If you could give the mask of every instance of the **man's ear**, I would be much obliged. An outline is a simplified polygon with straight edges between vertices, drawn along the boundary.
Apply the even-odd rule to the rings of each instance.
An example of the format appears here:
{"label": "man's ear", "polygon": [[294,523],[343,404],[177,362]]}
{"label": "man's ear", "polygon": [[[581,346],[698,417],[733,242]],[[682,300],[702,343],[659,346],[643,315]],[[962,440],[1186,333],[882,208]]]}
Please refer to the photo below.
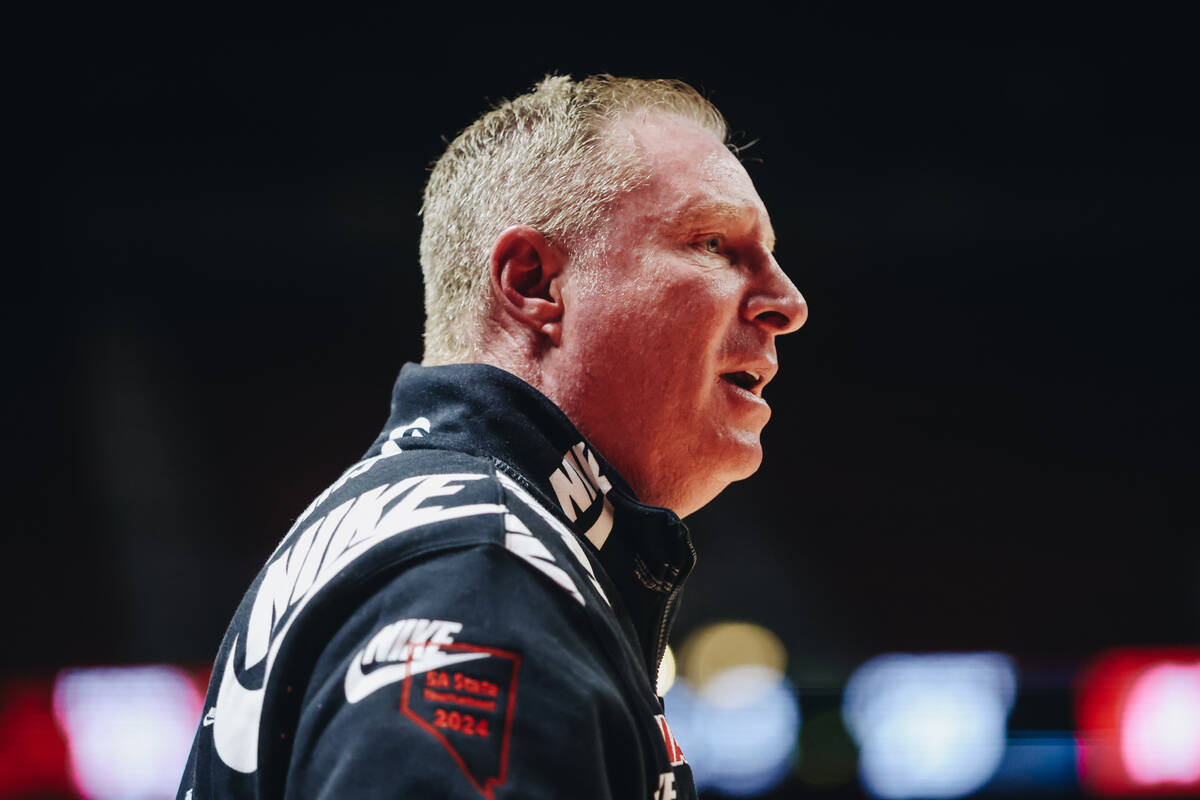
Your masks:
{"label": "man's ear", "polygon": [[490,263],[490,276],[495,300],[505,312],[525,327],[547,336],[556,347],[561,345],[563,306],[561,293],[562,271],[567,257],[536,229],[526,225],[517,225],[508,228],[499,235],[492,248]]}

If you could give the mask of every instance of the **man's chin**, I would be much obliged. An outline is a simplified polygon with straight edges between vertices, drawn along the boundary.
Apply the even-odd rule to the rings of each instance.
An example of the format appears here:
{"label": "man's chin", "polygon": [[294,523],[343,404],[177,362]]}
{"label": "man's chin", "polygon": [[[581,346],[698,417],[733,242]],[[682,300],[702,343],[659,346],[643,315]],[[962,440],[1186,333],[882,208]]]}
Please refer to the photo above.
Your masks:
{"label": "man's chin", "polygon": [[722,472],[729,482],[746,479],[751,476],[760,468],[763,458],[763,451],[758,433],[742,432],[730,445],[730,452],[725,460],[724,468]]}
{"label": "man's chin", "polygon": [[691,484],[693,491],[685,493],[686,500],[675,506],[666,504],[678,513],[680,517],[685,517],[705,506],[717,497],[732,483],[751,477],[758,469],[762,461],[762,450],[756,439],[753,445],[741,446],[736,453],[728,453],[706,473]]}

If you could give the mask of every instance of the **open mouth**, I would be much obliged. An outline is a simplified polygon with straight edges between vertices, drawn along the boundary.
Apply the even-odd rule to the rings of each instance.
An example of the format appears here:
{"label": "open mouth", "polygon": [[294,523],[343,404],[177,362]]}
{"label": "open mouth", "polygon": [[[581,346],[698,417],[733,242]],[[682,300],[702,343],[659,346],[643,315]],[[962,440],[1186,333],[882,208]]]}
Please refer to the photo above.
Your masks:
{"label": "open mouth", "polygon": [[721,378],[726,381],[748,391],[752,391],[761,384],[762,377],[759,373],[749,370],[740,371],[722,374]]}

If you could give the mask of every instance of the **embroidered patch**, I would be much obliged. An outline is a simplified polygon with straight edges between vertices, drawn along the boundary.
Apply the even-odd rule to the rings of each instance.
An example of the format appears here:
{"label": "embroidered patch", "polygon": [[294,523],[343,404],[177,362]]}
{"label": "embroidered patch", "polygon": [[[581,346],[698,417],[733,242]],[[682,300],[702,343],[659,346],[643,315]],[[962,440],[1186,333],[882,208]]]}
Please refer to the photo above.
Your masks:
{"label": "embroidered patch", "polygon": [[513,652],[463,643],[442,644],[442,650],[476,655],[475,659],[441,669],[430,669],[422,673],[411,674],[404,679],[400,710],[445,747],[472,785],[485,797],[492,800],[495,787],[505,783],[511,730],[516,701],[520,656]]}

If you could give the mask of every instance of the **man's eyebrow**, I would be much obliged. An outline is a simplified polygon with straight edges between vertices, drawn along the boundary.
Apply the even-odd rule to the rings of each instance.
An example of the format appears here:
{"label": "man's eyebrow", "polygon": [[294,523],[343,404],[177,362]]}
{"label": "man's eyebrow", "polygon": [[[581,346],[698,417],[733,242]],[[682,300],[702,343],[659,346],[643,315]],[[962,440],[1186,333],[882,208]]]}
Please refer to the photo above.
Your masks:
{"label": "man's eyebrow", "polygon": [[722,217],[736,220],[741,218],[745,212],[743,208],[735,204],[723,201],[712,201],[693,204],[687,204],[672,214],[669,221],[672,225],[681,227],[705,218]]}

